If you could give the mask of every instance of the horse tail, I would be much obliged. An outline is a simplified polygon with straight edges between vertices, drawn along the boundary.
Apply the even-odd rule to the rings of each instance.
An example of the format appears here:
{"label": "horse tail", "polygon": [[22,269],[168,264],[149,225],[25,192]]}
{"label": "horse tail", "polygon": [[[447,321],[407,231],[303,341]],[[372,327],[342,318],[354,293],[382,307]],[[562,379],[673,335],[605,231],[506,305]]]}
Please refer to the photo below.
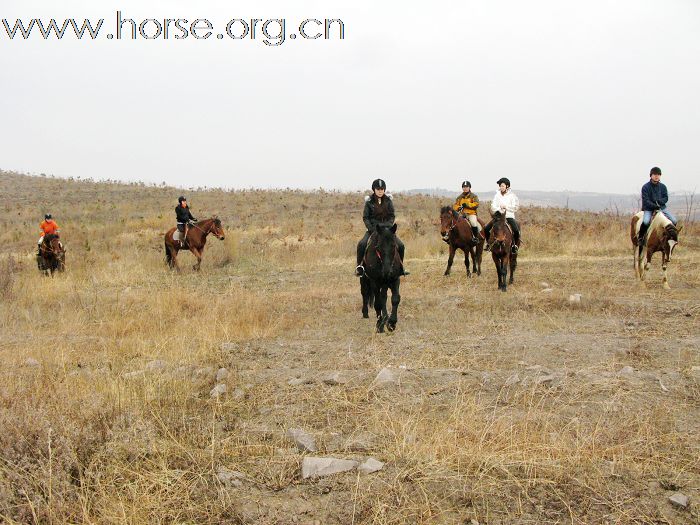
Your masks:
{"label": "horse tail", "polygon": [[172,256],[167,244],[167,240],[164,244],[166,258],[166,262],[169,264],[171,264],[172,260]]}

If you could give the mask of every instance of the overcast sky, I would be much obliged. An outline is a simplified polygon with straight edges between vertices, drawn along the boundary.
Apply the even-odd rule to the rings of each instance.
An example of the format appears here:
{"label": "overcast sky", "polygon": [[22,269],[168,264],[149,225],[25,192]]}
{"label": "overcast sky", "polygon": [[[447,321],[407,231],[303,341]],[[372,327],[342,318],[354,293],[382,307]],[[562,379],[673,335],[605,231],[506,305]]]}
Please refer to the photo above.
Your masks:
{"label": "overcast sky", "polygon": [[36,33],[28,40],[10,40],[0,24],[0,168],[35,173],[169,183],[180,186],[277,187],[365,189],[376,176],[386,179],[391,190],[440,187],[458,190],[461,181],[468,177],[476,189],[494,191],[497,178],[508,175],[515,189],[594,191],[637,193],[652,166],[661,166],[669,190],[696,190],[700,179],[700,3],[696,0],[607,0],[373,1],[133,1],[107,2],[2,0],[0,15],[14,25],[15,18],[105,18],[101,34],[114,32],[117,9],[138,22],[147,18],[207,18],[220,33],[231,18],[286,18],[287,34],[298,33],[298,23],[307,18],[341,18],[345,25],[345,40],[291,40],[276,47],[266,46],[261,39],[155,40],[77,40],[71,33],[62,40],[44,40]]}

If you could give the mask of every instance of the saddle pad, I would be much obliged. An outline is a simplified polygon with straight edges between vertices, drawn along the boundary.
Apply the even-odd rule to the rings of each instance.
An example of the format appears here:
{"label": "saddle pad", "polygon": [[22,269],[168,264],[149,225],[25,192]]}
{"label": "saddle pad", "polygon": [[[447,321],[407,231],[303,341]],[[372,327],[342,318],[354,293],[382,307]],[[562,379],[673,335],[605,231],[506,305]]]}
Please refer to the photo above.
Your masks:
{"label": "saddle pad", "polygon": [[181,241],[183,237],[183,233],[176,229],[174,233],[173,234],[173,240],[176,241]]}

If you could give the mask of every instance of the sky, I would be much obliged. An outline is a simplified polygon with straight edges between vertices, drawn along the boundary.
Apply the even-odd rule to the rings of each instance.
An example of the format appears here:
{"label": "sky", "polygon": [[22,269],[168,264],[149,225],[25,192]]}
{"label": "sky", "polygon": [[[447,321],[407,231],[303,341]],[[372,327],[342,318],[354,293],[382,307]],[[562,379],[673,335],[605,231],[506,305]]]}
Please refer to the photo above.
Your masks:
{"label": "sky", "polygon": [[[458,188],[468,178],[476,189],[495,190],[498,177],[509,176],[514,189],[637,193],[653,165],[663,168],[663,181],[671,191],[696,191],[700,177],[700,3],[695,0],[542,0],[382,1],[355,0],[213,1],[62,1],[2,0],[0,16],[13,27],[16,19],[49,18],[104,19],[99,38],[78,40],[69,29],[65,38],[44,40],[38,33],[11,40],[0,22],[0,169],[59,176],[161,183],[184,187],[366,189],[374,178],[386,179],[389,189]],[[115,32],[117,10],[133,21],[206,18],[215,26],[209,39],[162,37],[109,39],[104,35]],[[256,39],[216,38],[230,19],[285,19],[286,40],[278,46],[266,46],[258,24]],[[340,41],[336,27],[329,40],[290,38],[304,19],[342,19],[346,37]],[[149,21],[144,33],[155,36],[158,26]],[[236,22],[231,33],[240,37],[244,26]],[[268,34],[278,34],[280,25],[269,24]]]}

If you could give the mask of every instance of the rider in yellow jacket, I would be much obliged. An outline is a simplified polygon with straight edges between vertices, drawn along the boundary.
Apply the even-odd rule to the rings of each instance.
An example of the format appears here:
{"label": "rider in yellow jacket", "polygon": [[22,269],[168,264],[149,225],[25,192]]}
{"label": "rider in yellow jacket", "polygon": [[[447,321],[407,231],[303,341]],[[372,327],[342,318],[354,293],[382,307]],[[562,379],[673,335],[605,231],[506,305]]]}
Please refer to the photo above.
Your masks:
{"label": "rider in yellow jacket", "polygon": [[471,192],[471,183],[465,180],[462,184],[462,193],[457,198],[453,206],[453,209],[464,216],[469,221],[473,234],[473,239],[478,243],[479,231],[479,224],[477,218],[477,211],[479,204],[479,199],[477,195]]}

